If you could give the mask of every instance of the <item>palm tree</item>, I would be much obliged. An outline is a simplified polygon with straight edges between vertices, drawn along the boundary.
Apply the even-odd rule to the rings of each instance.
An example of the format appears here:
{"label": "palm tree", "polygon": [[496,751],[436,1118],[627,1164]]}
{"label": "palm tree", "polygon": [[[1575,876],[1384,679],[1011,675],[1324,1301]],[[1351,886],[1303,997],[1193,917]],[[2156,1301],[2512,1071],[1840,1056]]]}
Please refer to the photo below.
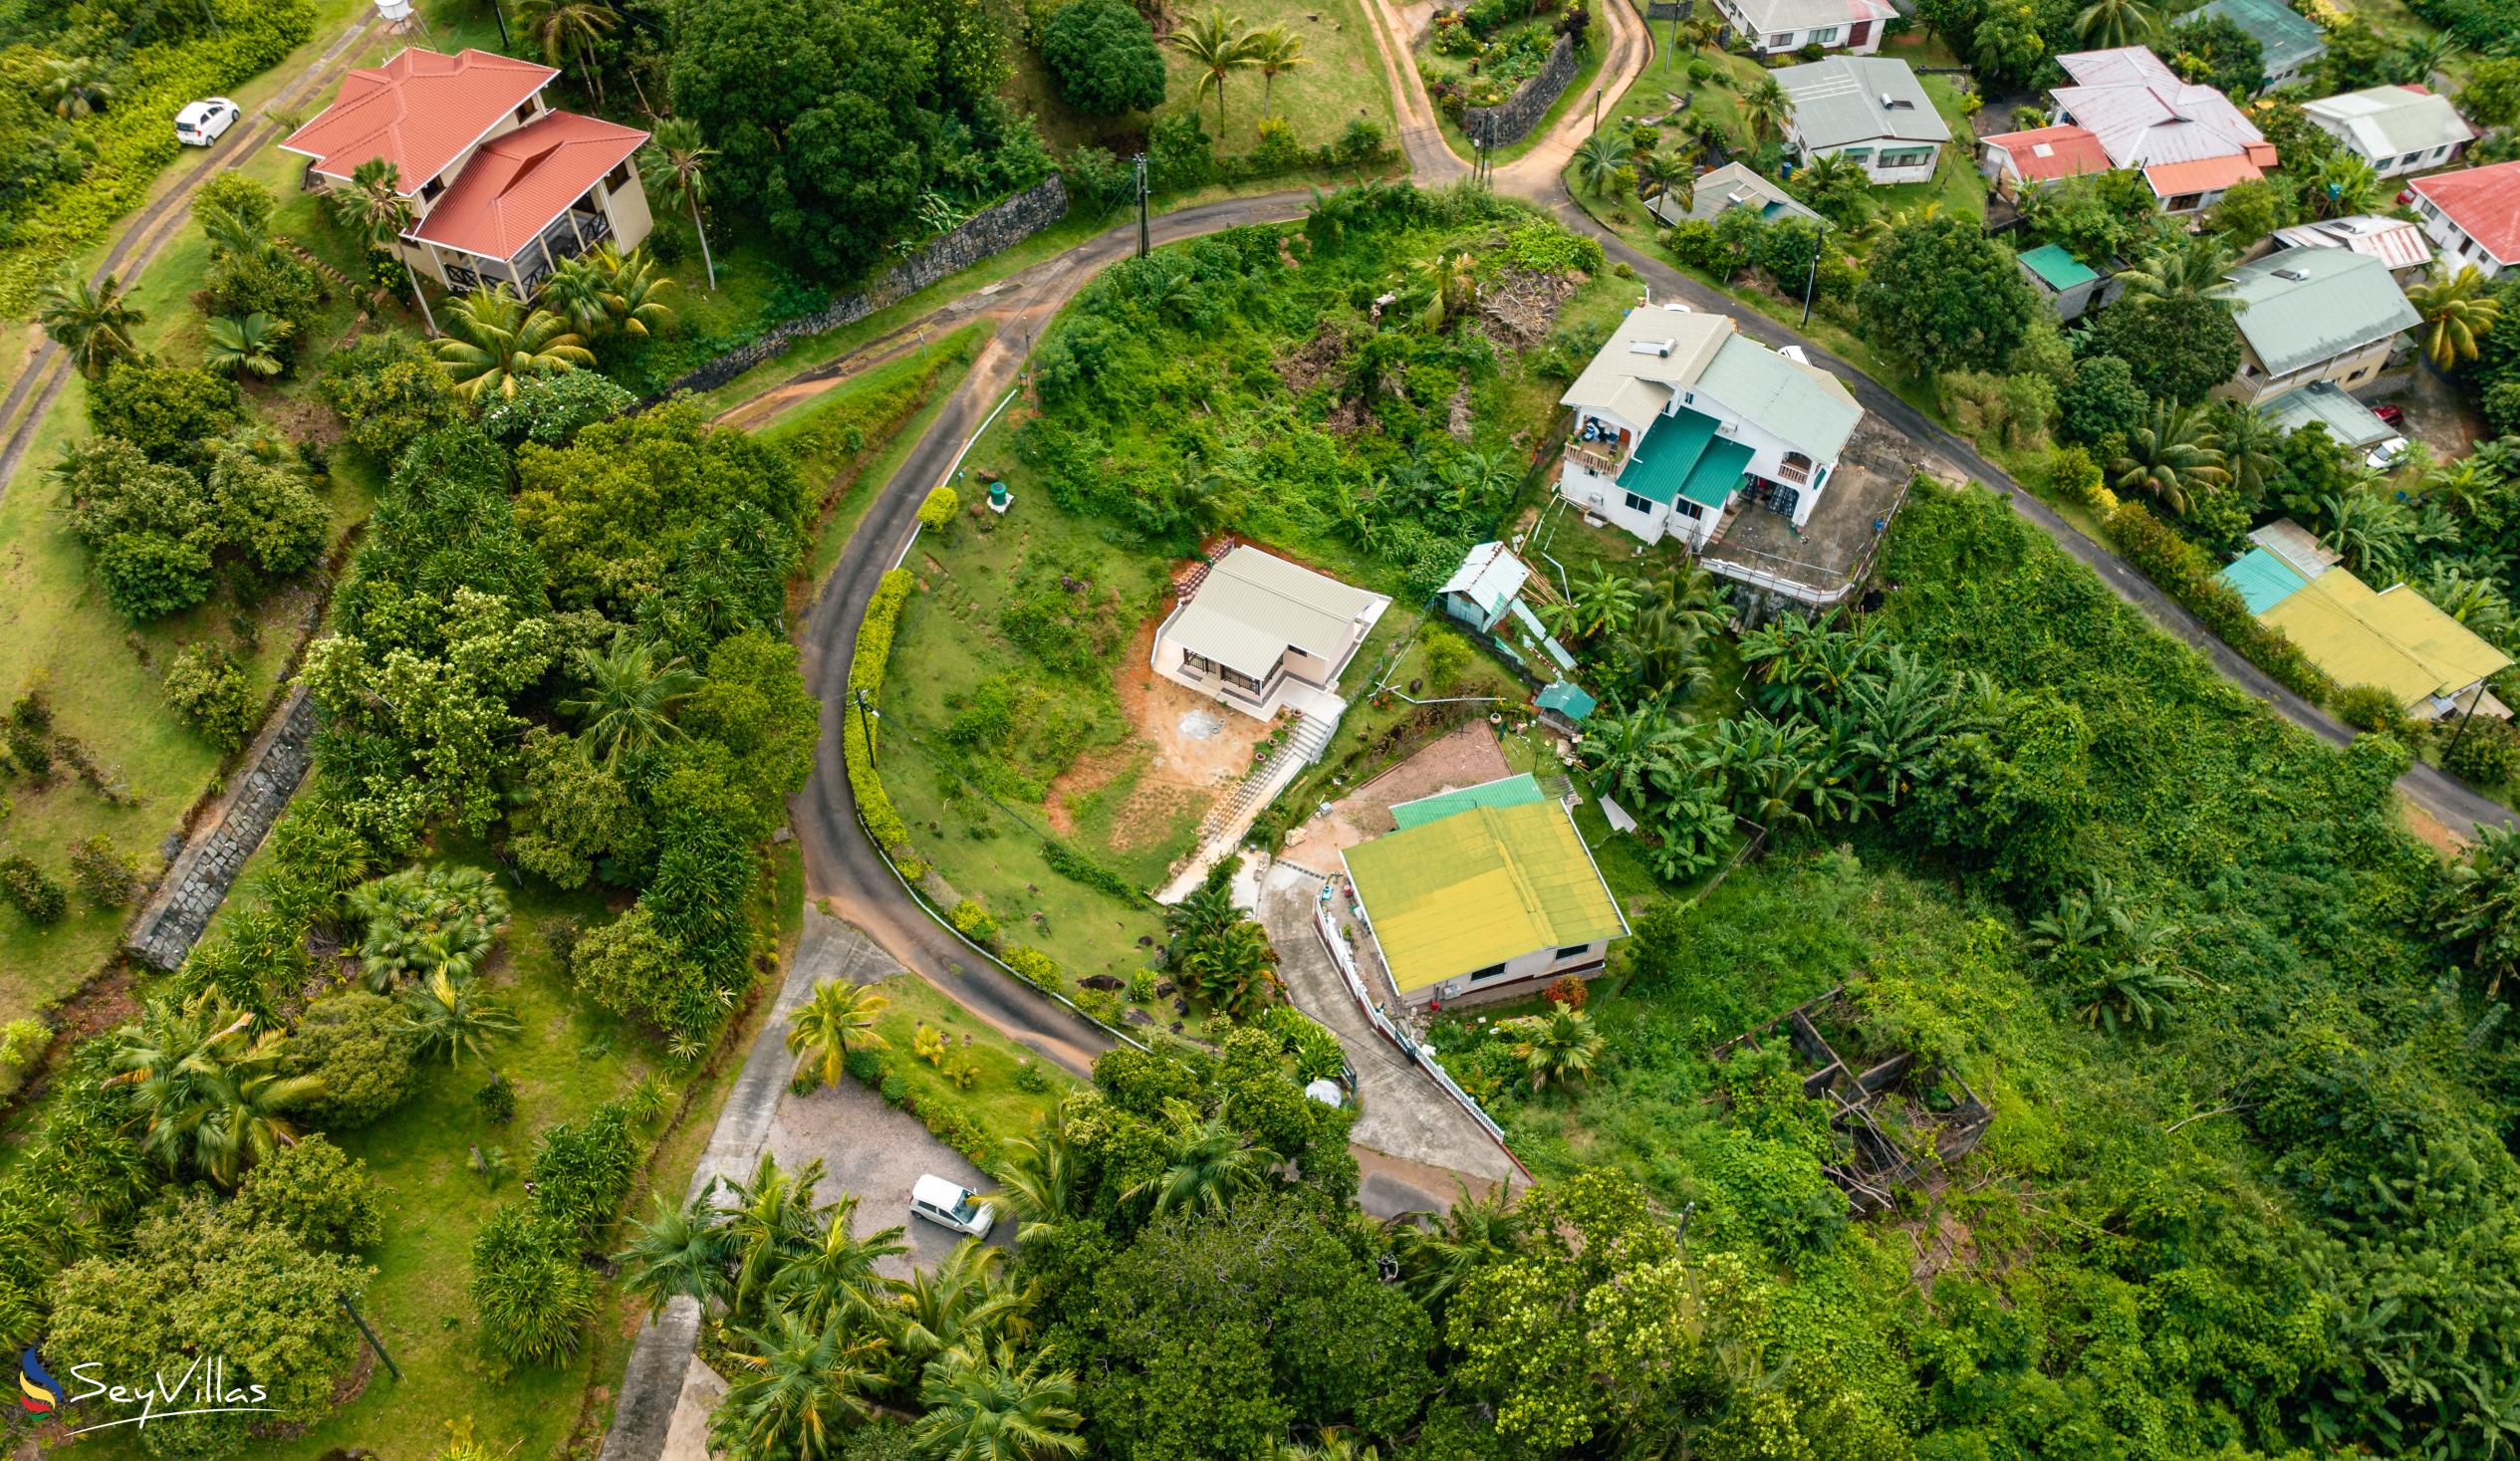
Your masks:
{"label": "palm tree", "polygon": [[713,261],[701,213],[710,165],[720,153],[705,144],[698,122],[685,118],[669,118],[658,121],[648,143],[639,152],[639,164],[645,188],[655,196],[676,198],[688,209],[700,242],[710,291],[715,287]]}
{"label": "palm tree", "polygon": [[2317,217],[2330,218],[2360,215],[2375,211],[2380,197],[2380,181],[2373,164],[2352,153],[2340,151],[2321,163],[2306,194]]}
{"label": "palm tree", "polygon": [[1085,1453],[1074,1375],[1068,1371],[1043,1373],[1036,1357],[1020,1362],[1002,1342],[984,1357],[962,1349],[950,1350],[925,1367],[919,1398],[925,1412],[911,1434],[920,1455],[943,1461],[1041,1461]]}
{"label": "palm tree", "polygon": [[2215,429],[2231,486],[2252,502],[2271,488],[2280,466],[2279,452],[2284,432],[2268,416],[2235,402],[2226,402],[2216,417]]}
{"label": "palm tree", "polygon": [[271,236],[267,222],[257,220],[245,213],[229,208],[196,206],[195,214],[214,257],[234,256],[272,263],[285,256],[286,252]]}
{"label": "palm tree", "polygon": [[901,1225],[882,1229],[862,1240],[853,1236],[852,1220],[860,1198],[853,1192],[819,1215],[823,1227],[819,1243],[792,1254],[771,1280],[766,1295],[771,1307],[792,1311],[817,1327],[831,1318],[872,1316],[885,1283],[877,1275],[876,1265],[884,1258],[908,1252]]}
{"label": "palm tree", "polygon": [[1197,941],[1182,957],[1178,966],[1182,980],[1221,1011],[1238,1020],[1256,1018],[1275,982],[1276,954],[1264,930],[1255,922],[1239,918]]}
{"label": "palm tree", "polygon": [[559,260],[544,283],[541,293],[542,304],[566,320],[571,330],[582,339],[592,340],[605,333],[612,323],[610,282],[605,271],[591,255]]}
{"label": "palm tree", "polygon": [[1431,332],[1440,333],[1475,301],[1477,295],[1476,262],[1472,255],[1464,251],[1449,255],[1438,254],[1417,264],[1417,272],[1426,280],[1430,293],[1424,323]]}
{"label": "palm tree", "polygon": [[2093,0],[2075,18],[2076,33],[2087,48],[2098,50],[2146,45],[2160,33],[2159,12],[2142,0]]}
{"label": "palm tree", "polygon": [[1159,1216],[1178,1211],[1197,1213],[1221,1211],[1240,1192],[1260,1183],[1281,1158],[1277,1152],[1250,1140],[1225,1121],[1221,1111],[1181,1135],[1164,1171],[1137,1183],[1125,1194],[1130,1198],[1151,1197],[1153,1214]]}
{"label": "palm tree", "polygon": [[2480,825],[2475,843],[2447,869],[2431,912],[2438,935],[2463,949],[2463,960],[2472,971],[2487,976],[2486,999],[2496,999],[2514,966],[2520,966],[2520,835],[2504,825]]}
{"label": "palm tree", "polygon": [[126,1087],[133,1117],[142,1124],[141,1150],[155,1157],[170,1174],[189,1168],[224,1186],[234,1186],[244,1169],[295,1143],[297,1131],[286,1112],[322,1095],[323,1083],[315,1076],[284,1076],[285,1040],[276,1030],[253,1035],[254,1016],[239,1011],[213,992],[180,1006],[162,998],[149,1000],[141,1023],[125,1035],[110,1061],[117,1074],[104,1083],[108,1088]]}
{"label": "palm tree", "polygon": [[729,1260],[733,1265],[731,1292],[724,1297],[737,1316],[756,1313],[777,1275],[788,1263],[823,1246],[823,1210],[813,1205],[813,1192],[826,1175],[824,1163],[817,1157],[792,1173],[781,1170],[773,1154],[764,1151],[748,1181],[726,1184],[734,1197],[724,1220]]}
{"label": "palm tree", "polygon": [[2487,282],[2475,265],[2465,263],[2454,277],[2436,269],[2435,277],[2406,291],[2407,300],[2423,320],[2423,344],[2425,355],[2435,367],[2445,372],[2462,360],[2476,359],[2476,338],[2489,332],[2499,320],[2499,301],[2487,292]]}
{"label": "palm tree", "polygon": [[1256,32],[1250,39],[1253,66],[1260,71],[1264,81],[1264,115],[1269,115],[1274,80],[1277,76],[1311,65],[1311,59],[1303,54],[1304,40],[1285,26],[1272,26]]}
{"label": "palm tree", "polygon": [[2462,55],[2463,49],[2454,38],[2444,33],[2432,32],[2409,37],[2399,48],[2394,58],[2394,82],[2428,86],[2434,76]]}
{"label": "palm tree", "polygon": [[1433,1313],[1473,1273],[1516,1255],[1524,1228],[1507,1187],[1498,1184],[1483,1198],[1471,1196],[1465,1182],[1458,1182],[1459,1198],[1433,1229],[1421,1225],[1422,1214],[1404,1214],[1392,1224],[1394,1252],[1401,1266],[1401,1282],[1409,1294]]}
{"label": "palm tree", "polygon": [[1740,96],[1739,112],[1753,141],[1764,140],[1781,135],[1784,124],[1792,113],[1791,100],[1772,74],[1764,75]]}
{"label": "palm tree", "polygon": [[656,271],[653,260],[640,246],[625,256],[608,243],[596,250],[595,259],[608,284],[607,307],[610,328],[644,338],[669,326],[674,314],[659,298],[674,287],[674,281]]}
{"label": "palm tree", "polygon": [[1694,204],[1695,168],[1689,161],[1666,149],[1648,152],[1635,163],[1640,197],[1665,199],[1684,213]]}
{"label": "palm tree", "polygon": [[801,1057],[799,1071],[819,1062],[818,1076],[825,1086],[835,1086],[842,1080],[853,1037],[861,1048],[882,1049],[886,1043],[875,1028],[877,1019],[889,1001],[870,987],[839,980],[819,981],[809,998],[791,1015],[786,1040],[787,1050]]}
{"label": "palm tree", "polygon": [[738,1457],[828,1461],[838,1455],[848,1432],[874,1413],[866,1394],[881,1385],[880,1339],[852,1335],[837,1318],[815,1327],[793,1313],[777,1312],[759,1327],[739,1330],[730,1354],[738,1367],[710,1417],[710,1447]]}
{"label": "palm tree", "polygon": [[88,56],[48,59],[41,94],[57,116],[65,120],[74,120],[88,116],[111,103],[116,89],[103,79],[101,68]]}
{"label": "palm tree", "polygon": [[653,1215],[646,1223],[631,1221],[630,1244],[612,1259],[621,1269],[624,1289],[648,1300],[651,1317],[675,1297],[689,1297],[704,1305],[727,1297],[730,1244],[711,1193],[705,1190],[676,1207],[661,1193],[653,1194]]}
{"label": "palm tree", "polygon": [[1003,1272],[1004,1251],[968,1239],[957,1244],[941,1264],[914,1270],[910,1280],[893,1284],[892,1302],[876,1312],[894,1350],[916,1369],[954,1349],[982,1351],[1027,1304],[1026,1292],[1011,1286]]}
{"label": "palm tree", "polygon": [[678,656],[660,661],[655,644],[619,635],[603,654],[582,647],[575,656],[576,669],[586,682],[585,691],[559,701],[561,711],[586,720],[582,741],[607,769],[616,765],[624,753],[639,754],[682,736],[670,718],[670,711],[701,685],[701,677]]}
{"label": "palm tree", "polygon": [[1607,1042],[1584,1011],[1564,1005],[1555,1005],[1549,1014],[1527,1017],[1521,1023],[1521,1038],[1513,1047],[1513,1053],[1525,1063],[1534,1092],[1554,1081],[1562,1085],[1588,1082]]}
{"label": "palm tree", "polygon": [[[417,212],[414,202],[400,190],[398,165],[384,158],[372,158],[356,167],[348,186],[334,188],[327,194],[335,220],[374,250],[394,250],[396,242],[412,225]],[[405,278],[432,334],[436,331],[420,283],[405,256]]]}
{"label": "palm tree", "polygon": [[1596,568],[1592,576],[1577,588],[1573,606],[1573,618],[1579,638],[1585,639],[1622,632],[1632,623],[1642,599],[1642,590],[1635,581],[1604,566]]}
{"label": "palm tree", "polygon": [[291,322],[274,320],[269,315],[257,312],[241,317],[214,317],[205,322],[205,364],[213,369],[226,369],[241,378],[248,373],[266,377],[278,374],[286,364],[277,350],[293,329]]}
{"label": "palm tree", "polygon": [[1017,1242],[1023,1243],[1076,1214],[1080,1174],[1067,1133],[1064,1106],[1057,1106],[1035,1123],[1030,1135],[1002,1141],[996,1174],[998,1187],[991,1199],[993,1205],[1018,1218]]}
{"label": "palm tree", "polygon": [[1620,169],[1628,165],[1627,156],[1607,132],[1597,131],[1586,139],[1575,151],[1572,158],[1579,182],[1589,192],[1599,195],[1607,191],[1613,184]]}
{"label": "palm tree", "polygon": [[2142,488],[2182,517],[2188,514],[2197,491],[2227,482],[2228,474],[2208,410],[2199,405],[2180,408],[2167,401],[2155,401],[2148,417],[2128,433],[2126,452],[2114,460],[2115,489],[2123,494]]}
{"label": "palm tree", "polygon": [[603,0],[519,0],[514,13],[522,33],[538,45],[546,64],[560,69],[575,61],[600,106],[603,99],[600,72],[593,62],[605,37],[621,25],[621,15]]}
{"label": "palm tree", "polygon": [[2144,254],[2137,266],[2121,271],[2117,277],[2129,296],[2141,299],[2201,299],[2221,305],[2227,311],[2239,309],[2235,285],[2228,275],[2236,260],[2236,252],[2218,234],[2191,234],[2175,245],[2159,245]]}
{"label": "palm tree", "polygon": [[96,379],[114,363],[138,357],[133,335],[146,316],[129,305],[116,276],[108,275],[98,285],[71,278],[56,280],[44,289],[39,320],[48,337],[67,353],[85,376]]}
{"label": "palm tree", "polygon": [[1219,140],[1223,138],[1226,126],[1223,87],[1230,72],[1253,67],[1259,63],[1253,35],[1243,29],[1240,19],[1228,17],[1220,8],[1211,7],[1204,15],[1171,33],[1168,41],[1191,61],[1201,74],[1194,100],[1203,101],[1212,89],[1219,108]]}
{"label": "palm tree", "polygon": [[437,358],[447,371],[459,396],[476,400],[486,394],[514,397],[524,379],[596,365],[582,337],[569,331],[564,320],[546,310],[527,307],[503,281],[494,288],[464,296],[450,312],[450,335],[436,343]]}
{"label": "palm tree", "polygon": [[522,1024],[480,989],[474,981],[451,979],[442,969],[402,992],[406,1008],[405,1027],[417,1038],[418,1054],[429,1055],[443,1047],[453,1068],[465,1054],[473,1055],[496,1080],[498,1075],[487,1054],[491,1043],[520,1033]]}

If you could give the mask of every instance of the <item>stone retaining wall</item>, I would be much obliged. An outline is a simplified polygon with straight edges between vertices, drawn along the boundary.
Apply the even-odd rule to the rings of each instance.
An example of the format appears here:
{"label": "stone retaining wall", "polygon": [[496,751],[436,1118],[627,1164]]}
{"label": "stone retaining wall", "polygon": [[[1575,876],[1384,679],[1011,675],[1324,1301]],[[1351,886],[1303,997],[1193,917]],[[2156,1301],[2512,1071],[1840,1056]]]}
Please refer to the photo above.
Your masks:
{"label": "stone retaining wall", "polygon": [[222,903],[237,875],[294,795],[310,764],[316,709],[302,687],[293,689],[282,708],[248,752],[221,799],[195,829],[133,924],[126,945],[132,956],[156,968],[171,970],[180,964]]}
{"label": "stone retaining wall", "polygon": [[1521,85],[1509,99],[1494,108],[1469,108],[1464,115],[1463,133],[1475,142],[1491,147],[1509,145],[1524,137],[1558,100],[1579,70],[1581,62],[1574,41],[1563,35],[1555,43],[1541,71]]}
{"label": "stone retaining wall", "polygon": [[709,390],[784,353],[797,340],[846,326],[1008,248],[1061,220],[1070,205],[1063,178],[1055,171],[1041,183],[979,212],[958,228],[932,241],[915,255],[888,270],[867,287],[841,294],[820,312],[783,323],[752,343],[699,366],[642,403],[651,405],[679,391]]}

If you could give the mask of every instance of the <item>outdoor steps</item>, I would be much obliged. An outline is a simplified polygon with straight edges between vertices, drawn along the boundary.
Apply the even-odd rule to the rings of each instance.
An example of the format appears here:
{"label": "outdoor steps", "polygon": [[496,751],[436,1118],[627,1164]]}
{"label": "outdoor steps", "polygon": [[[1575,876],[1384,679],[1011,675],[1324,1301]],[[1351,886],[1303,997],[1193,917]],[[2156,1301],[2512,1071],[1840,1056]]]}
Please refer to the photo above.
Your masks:
{"label": "outdoor steps", "polygon": [[1296,773],[1320,759],[1335,732],[1335,725],[1313,714],[1299,711],[1297,723],[1289,736],[1244,779],[1231,798],[1211,810],[1201,829],[1202,840],[1215,835],[1219,830],[1232,827],[1245,814],[1275,795]]}

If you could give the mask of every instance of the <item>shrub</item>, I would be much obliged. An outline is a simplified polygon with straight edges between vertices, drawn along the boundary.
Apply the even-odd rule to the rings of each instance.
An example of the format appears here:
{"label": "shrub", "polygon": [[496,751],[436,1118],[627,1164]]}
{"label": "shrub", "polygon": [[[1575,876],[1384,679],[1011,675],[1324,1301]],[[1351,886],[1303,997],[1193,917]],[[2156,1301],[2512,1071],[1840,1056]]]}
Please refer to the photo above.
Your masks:
{"label": "shrub", "polygon": [[907,1086],[904,1078],[896,1074],[887,1074],[883,1078],[879,1089],[882,1098],[896,1107],[903,1104],[907,1095]]}
{"label": "shrub", "polygon": [[2204,621],[2207,627],[2260,668],[2315,704],[2326,704],[2339,692],[2334,680],[2312,663],[2282,631],[2257,620],[2238,594],[2221,582],[2205,553],[2161,523],[2142,503],[2124,500],[2111,511],[2104,523],[2117,547],[2137,568]]}
{"label": "shrub", "polygon": [[596,1276],[579,1261],[571,1233],[535,1211],[505,1203],[484,1224],[473,1244],[470,1292],[478,1315],[482,1345],[494,1358],[506,1363],[563,1361],[575,1354],[598,1304]]}
{"label": "shrub", "polygon": [[955,930],[974,942],[986,945],[993,943],[999,933],[996,919],[983,907],[971,899],[964,899],[953,906],[948,915],[948,921]]}
{"label": "shrub", "polygon": [[1115,871],[1098,863],[1064,844],[1054,840],[1045,840],[1042,849],[1045,861],[1053,871],[1072,880],[1130,902],[1147,902],[1144,893]]}
{"label": "shrub", "polygon": [[1589,1000],[1589,986],[1586,981],[1570,974],[1552,982],[1545,991],[1545,996],[1549,1001],[1568,1009],[1582,1010]]}
{"label": "shrub", "polygon": [[323,1091],[308,1106],[309,1120],[326,1129],[345,1130],[366,1124],[400,1104],[409,1095],[415,1080],[416,1040],[399,1008],[390,1000],[359,989],[326,996],[312,1003],[301,1016],[286,1048],[293,1073],[318,1077]]}
{"label": "shrub", "polygon": [[1359,118],[1350,120],[1330,148],[1331,160],[1340,165],[1357,165],[1372,160],[1385,150],[1385,137],[1379,125],[1369,120]]}
{"label": "shrub", "polygon": [[863,1048],[856,1048],[847,1052],[844,1058],[844,1070],[848,1076],[864,1085],[874,1086],[880,1083],[884,1074],[882,1058],[875,1051]]}
{"label": "shrub", "polygon": [[14,906],[29,922],[39,926],[48,926],[60,921],[67,912],[68,901],[65,889],[28,858],[14,854],[0,858],[0,899]]}
{"label": "shrub", "polygon": [[199,605],[207,600],[216,582],[206,534],[178,538],[156,533],[133,533],[105,543],[95,555],[95,569],[109,604],[127,618],[143,623]]}
{"label": "shrub", "polygon": [[594,1238],[620,1211],[637,1171],[639,1150],[626,1113],[618,1102],[607,1102],[579,1123],[558,1123],[543,1130],[529,1173],[536,1211],[545,1220],[585,1240]]}
{"label": "shrub", "polygon": [[495,1075],[474,1096],[475,1108],[487,1119],[496,1124],[504,1124],[513,1119],[518,1105],[512,1085],[503,1078]]}
{"label": "shrub", "polygon": [[119,852],[107,835],[100,833],[72,846],[69,860],[72,876],[82,895],[99,906],[125,906],[136,897],[141,884],[137,856]]}
{"label": "shrub", "polygon": [[1119,0],[1075,0],[1057,11],[1042,31],[1039,44],[1042,57],[1063,100],[1082,113],[1106,117],[1136,111],[1151,111],[1161,104],[1165,91],[1165,65],[1148,22],[1135,7]]}
{"label": "shrub", "polygon": [[566,447],[585,427],[615,417],[637,403],[635,394],[595,370],[578,369],[529,379],[514,396],[496,400],[482,411],[481,426],[493,438],[510,447],[529,441],[543,446]]}
{"label": "shrub", "polygon": [[1058,991],[1061,981],[1061,969],[1055,959],[1040,950],[1017,944],[1005,950],[1002,957],[1007,966],[1027,983],[1047,991]]}
{"label": "shrub", "polygon": [[2065,446],[2050,451],[2047,463],[2047,478],[2051,490],[2067,500],[2098,509],[2101,505],[2099,494],[2105,490],[2103,473],[2089,451],[2080,446]]}
{"label": "shrub", "polygon": [[2394,695],[2384,688],[2372,685],[2354,685],[2342,689],[2331,700],[2330,707],[2339,719],[2358,729],[2369,732],[2395,732],[2403,718],[2403,711]]}
{"label": "shrub", "polygon": [[921,527],[929,531],[942,532],[950,528],[955,520],[959,507],[958,495],[952,487],[940,485],[931,490],[917,511],[916,518]]}
{"label": "shrub", "polygon": [[262,573],[274,577],[293,577],[313,567],[322,555],[330,528],[329,515],[302,475],[267,465],[243,452],[221,452],[210,472],[211,511],[223,543],[239,548]]}
{"label": "shrub", "polygon": [[234,382],[195,367],[127,363],[115,365],[90,387],[87,404],[89,420],[99,435],[119,437],[137,445],[150,461],[182,464],[196,470],[208,464],[213,442],[225,436],[245,418],[243,402]]}
{"label": "shrub", "polygon": [[51,1039],[51,1030],[39,1020],[23,1016],[0,1027],[0,1099],[15,1095],[48,1047]]}
{"label": "shrub", "polygon": [[308,1135],[251,1168],[239,1189],[237,1200],[250,1221],[287,1228],[312,1250],[344,1251],[372,1246],[383,1236],[382,1208],[365,1162],[348,1156],[321,1135]]}
{"label": "shrub", "polygon": [[232,751],[243,745],[254,729],[257,708],[246,671],[221,645],[203,639],[183,647],[170,663],[161,686],[167,703],[204,740],[222,751]]}
{"label": "shrub", "polygon": [[843,705],[844,754],[853,793],[870,836],[881,846],[897,853],[906,850],[907,830],[884,791],[874,762],[874,748],[867,738],[871,718],[855,713],[854,705],[862,695],[868,703],[878,703],[900,614],[914,580],[908,570],[894,569],[882,577],[861,623],[848,682],[849,705]]}
{"label": "shrub", "polygon": [[418,436],[464,419],[464,407],[453,392],[445,374],[417,340],[397,332],[363,339],[333,354],[324,362],[322,387],[326,398],[346,424],[351,444],[388,464]]}
{"label": "shrub", "polygon": [[2479,788],[2500,788],[2520,777],[2520,734],[2508,722],[2488,717],[2472,717],[2460,728],[2451,732],[2452,740],[2442,756],[2442,767],[2451,774]]}
{"label": "shrub", "polygon": [[1036,1060],[1025,1058],[1018,1061],[1011,1079],[1017,1090],[1030,1094],[1042,1094],[1052,1089],[1052,1084],[1047,1074]]}

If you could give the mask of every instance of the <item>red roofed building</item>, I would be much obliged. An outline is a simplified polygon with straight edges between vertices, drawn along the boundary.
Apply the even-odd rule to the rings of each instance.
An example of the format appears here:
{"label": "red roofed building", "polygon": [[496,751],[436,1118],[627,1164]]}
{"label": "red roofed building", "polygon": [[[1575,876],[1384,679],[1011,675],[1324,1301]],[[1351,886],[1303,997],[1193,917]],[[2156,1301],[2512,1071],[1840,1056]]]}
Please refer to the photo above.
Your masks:
{"label": "red roofed building", "polygon": [[2007,197],[2016,197],[2023,185],[2038,185],[2109,170],[2112,162],[2096,134],[2082,127],[2068,124],[2048,126],[1987,136],[1980,139],[1980,171]]}
{"label": "red roofed building", "polygon": [[416,215],[397,248],[409,266],[458,293],[504,283],[530,296],[558,263],[609,241],[626,250],[636,246],[651,229],[651,216],[631,158],[648,133],[549,108],[541,93],[559,74],[549,67],[469,49],[453,56],[413,48],[350,75],[333,105],[281,142],[282,148],[308,156],[307,185],[347,184],[361,165],[379,158],[395,166],[398,191],[413,201]]}
{"label": "red roofed building", "polygon": [[2230,185],[2260,178],[2277,163],[2276,149],[2226,97],[2209,87],[2181,82],[2152,52],[2141,46],[2057,56],[2069,83],[2050,92],[2052,125],[1987,137],[1981,141],[1980,169],[2001,192],[2015,196],[2021,187],[2122,168],[2142,174],[2165,212],[2190,213],[2212,205]]}
{"label": "red roofed building", "polygon": [[2440,251],[2440,264],[2454,274],[2461,265],[2471,264],[2489,279],[2520,261],[2520,162],[2508,162],[2417,178],[2409,184],[2426,233]]}

